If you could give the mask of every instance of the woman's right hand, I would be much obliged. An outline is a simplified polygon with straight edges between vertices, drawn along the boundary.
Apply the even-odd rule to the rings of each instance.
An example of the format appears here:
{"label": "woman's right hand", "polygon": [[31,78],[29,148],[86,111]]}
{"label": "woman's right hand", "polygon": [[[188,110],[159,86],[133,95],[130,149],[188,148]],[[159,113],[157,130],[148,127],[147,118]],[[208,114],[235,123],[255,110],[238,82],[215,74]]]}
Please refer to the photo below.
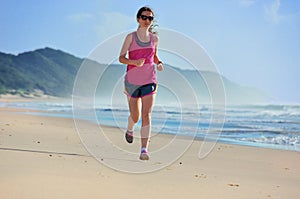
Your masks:
{"label": "woman's right hand", "polygon": [[142,58],[134,61],[136,62],[135,65],[139,67],[140,67],[144,65],[145,59],[146,58]]}

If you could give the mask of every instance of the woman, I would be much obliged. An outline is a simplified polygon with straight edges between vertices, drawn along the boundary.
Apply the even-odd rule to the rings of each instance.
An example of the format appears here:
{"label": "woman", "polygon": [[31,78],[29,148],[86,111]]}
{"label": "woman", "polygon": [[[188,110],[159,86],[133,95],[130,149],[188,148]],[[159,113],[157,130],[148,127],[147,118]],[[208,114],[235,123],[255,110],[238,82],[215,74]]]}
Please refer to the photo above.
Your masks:
{"label": "woman", "polygon": [[140,160],[149,160],[148,149],[148,144],[151,128],[151,114],[155,99],[157,86],[156,72],[155,71],[154,64],[156,64],[158,72],[163,70],[163,65],[157,55],[158,37],[151,32],[154,18],[154,13],[150,7],[141,7],[137,13],[136,18],[139,25],[137,31],[131,33],[127,35],[124,42],[120,53],[119,60],[122,64],[127,64],[127,70],[125,78],[125,92],[127,95],[130,114],[128,118],[128,127],[125,136],[128,143],[133,143],[133,135],[134,125],[138,122],[141,113],[142,116],[141,139],[141,149]]}

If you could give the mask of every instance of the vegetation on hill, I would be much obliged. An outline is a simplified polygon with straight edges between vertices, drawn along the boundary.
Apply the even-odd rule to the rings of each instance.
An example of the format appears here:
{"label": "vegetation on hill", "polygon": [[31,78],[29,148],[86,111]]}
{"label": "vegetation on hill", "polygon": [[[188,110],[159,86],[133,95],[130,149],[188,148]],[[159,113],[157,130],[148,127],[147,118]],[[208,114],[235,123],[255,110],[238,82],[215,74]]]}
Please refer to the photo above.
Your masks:
{"label": "vegetation on hill", "polygon": [[74,79],[79,68],[83,60],[72,55],[59,50],[55,50],[50,48],[46,48],[28,52],[22,53],[18,55],[5,54],[0,52],[0,94],[11,93],[29,93],[35,90],[39,90],[48,95],[67,97],[71,95]]}

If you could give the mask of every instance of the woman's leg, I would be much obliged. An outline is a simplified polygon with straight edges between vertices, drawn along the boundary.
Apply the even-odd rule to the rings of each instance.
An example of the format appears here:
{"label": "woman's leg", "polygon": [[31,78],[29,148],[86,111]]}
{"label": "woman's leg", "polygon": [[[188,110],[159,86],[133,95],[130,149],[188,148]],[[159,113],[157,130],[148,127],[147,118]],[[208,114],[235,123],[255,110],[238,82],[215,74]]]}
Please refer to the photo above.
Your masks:
{"label": "woman's leg", "polygon": [[152,110],[155,100],[156,94],[151,94],[153,95],[149,95],[142,97],[142,118],[141,137],[141,147],[143,148],[147,148],[148,146],[148,141],[150,136],[151,128],[151,114]]}
{"label": "woman's leg", "polygon": [[140,115],[140,98],[134,98],[128,97],[128,102],[130,114],[128,118],[128,126],[127,130],[131,131],[131,133],[134,129],[134,125],[138,122]]}

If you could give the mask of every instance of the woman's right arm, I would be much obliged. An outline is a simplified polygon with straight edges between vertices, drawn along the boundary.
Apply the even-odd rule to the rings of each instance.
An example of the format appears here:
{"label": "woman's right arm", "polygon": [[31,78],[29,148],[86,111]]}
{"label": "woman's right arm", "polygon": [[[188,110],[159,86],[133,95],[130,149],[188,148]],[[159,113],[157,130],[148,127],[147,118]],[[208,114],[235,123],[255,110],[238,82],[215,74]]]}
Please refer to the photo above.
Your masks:
{"label": "woman's right arm", "polygon": [[128,34],[126,37],[121,50],[119,58],[119,62],[124,63],[122,64],[132,65],[141,66],[143,65],[145,60],[144,58],[137,60],[131,60],[126,57],[126,55],[129,49],[130,45],[132,41],[132,34]]}

